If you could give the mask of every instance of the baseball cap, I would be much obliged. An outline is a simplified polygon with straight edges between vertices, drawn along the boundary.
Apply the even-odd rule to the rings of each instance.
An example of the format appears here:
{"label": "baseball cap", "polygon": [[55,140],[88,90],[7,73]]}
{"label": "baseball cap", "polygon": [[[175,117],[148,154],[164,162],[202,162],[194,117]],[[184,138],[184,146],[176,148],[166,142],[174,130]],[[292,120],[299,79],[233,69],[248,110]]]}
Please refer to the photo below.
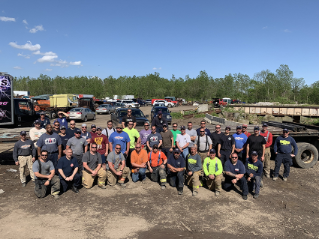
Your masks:
{"label": "baseball cap", "polygon": [[259,130],[259,126],[255,126],[254,129],[255,130]]}
{"label": "baseball cap", "polygon": [[242,126],[237,126],[236,129],[242,129]]}
{"label": "baseball cap", "polygon": [[120,128],[123,129],[123,128],[122,124],[118,124],[116,127],[116,128]]}
{"label": "baseball cap", "polygon": [[247,129],[248,125],[247,124],[243,124],[242,127],[246,127]]}
{"label": "baseball cap", "polygon": [[81,133],[81,130],[79,129],[77,129],[76,128],[75,133]]}
{"label": "baseball cap", "polygon": [[22,131],[21,130],[20,135],[26,135],[26,131]]}
{"label": "baseball cap", "polygon": [[97,125],[93,124],[92,123],[91,128],[96,128],[96,126]]}
{"label": "baseball cap", "polygon": [[251,155],[258,155],[257,151],[252,151]]}
{"label": "baseball cap", "polygon": [[154,149],[158,149],[158,145],[156,144],[155,144],[153,145],[153,149],[156,148]]}
{"label": "baseball cap", "polygon": [[163,127],[167,127],[167,124],[163,124]]}
{"label": "baseball cap", "polygon": [[263,123],[262,127],[263,126],[264,127],[268,127],[268,124],[267,123]]}
{"label": "baseball cap", "polygon": [[42,123],[38,120],[35,120],[34,124],[40,124]]}
{"label": "baseball cap", "polygon": [[185,126],[181,126],[180,128],[181,130],[185,130],[187,128]]}
{"label": "baseball cap", "polygon": [[45,115],[45,112],[43,111],[39,113],[41,114],[39,115]]}
{"label": "baseball cap", "polygon": [[102,127],[98,126],[97,129],[98,131],[98,129],[102,130]]}
{"label": "baseball cap", "polygon": [[231,127],[230,126],[226,126],[225,129],[226,131],[227,129],[231,130]]}
{"label": "baseball cap", "polygon": [[283,129],[284,132],[289,132],[288,129],[284,128],[286,129]]}
{"label": "baseball cap", "polygon": [[160,111],[159,110],[158,115],[162,115],[162,111]]}
{"label": "baseball cap", "polygon": [[87,127],[87,125],[85,124],[80,125],[83,127]]}
{"label": "baseball cap", "polygon": [[179,148],[175,148],[174,151],[174,153],[180,153],[181,151],[180,152]]}
{"label": "baseball cap", "polygon": [[216,150],[215,149],[211,149],[210,152],[210,154],[215,154],[216,152]]}
{"label": "baseball cap", "polygon": [[66,127],[65,126],[61,126],[60,129],[66,129]]}

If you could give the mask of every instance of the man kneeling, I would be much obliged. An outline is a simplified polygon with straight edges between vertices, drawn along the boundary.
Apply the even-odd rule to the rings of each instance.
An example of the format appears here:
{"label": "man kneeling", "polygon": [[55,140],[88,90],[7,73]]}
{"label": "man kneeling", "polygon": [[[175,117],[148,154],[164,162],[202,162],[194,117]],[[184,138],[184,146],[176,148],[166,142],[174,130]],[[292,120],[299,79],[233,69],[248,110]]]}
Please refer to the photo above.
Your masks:
{"label": "man kneeling", "polygon": [[83,156],[82,160],[83,164],[82,179],[82,184],[86,189],[92,188],[96,176],[98,176],[98,186],[102,189],[106,189],[105,183],[106,177],[106,171],[101,167],[102,163],[102,159],[100,154],[97,151],[97,144],[92,142],[90,151],[86,152]]}
{"label": "man kneeling", "polygon": [[186,156],[187,173],[186,174],[186,184],[190,186],[191,184],[193,188],[193,194],[191,195],[195,196],[198,194],[198,190],[201,183],[200,182],[199,177],[201,176],[202,172],[202,168],[201,157],[197,152],[197,146],[195,145],[194,144],[191,148],[191,153]]}
{"label": "man kneeling", "polygon": [[261,182],[261,177],[263,170],[263,164],[262,162],[258,160],[258,153],[255,151],[254,150],[251,154],[251,158],[249,158],[246,162],[246,172],[248,185],[254,190],[255,194],[254,193],[254,198],[257,199],[259,195],[260,188]]}
{"label": "man kneeling", "polygon": [[144,184],[146,177],[146,171],[147,167],[148,157],[146,150],[141,150],[141,144],[139,143],[138,142],[135,146],[135,150],[131,153],[131,157],[132,173],[132,180],[133,182],[137,182],[140,179]]}
{"label": "man kneeling", "polygon": [[169,182],[172,187],[176,187],[177,185],[178,194],[181,195],[183,194],[184,180],[185,166],[185,159],[181,156],[181,152],[178,147],[173,150],[174,155],[170,155],[167,161],[168,172]]}
{"label": "man kneeling", "polygon": [[33,164],[32,169],[34,173],[35,177],[35,193],[38,198],[43,198],[46,194],[49,187],[51,187],[51,195],[56,199],[60,198],[59,197],[60,187],[60,182],[59,177],[55,175],[55,169],[53,164],[51,161],[47,160],[48,156],[48,151],[42,149],[41,153],[40,158]]}
{"label": "man kneeling", "polygon": [[78,171],[79,166],[78,165],[77,158],[73,157],[73,152],[71,148],[65,150],[65,152],[66,156],[61,157],[58,161],[58,163],[57,167],[59,172],[59,176],[62,187],[63,192],[66,192],[69,186],[72,186],[72,191],[76,193],[79,193],[78,188],[80,185],[81,181],[81,177]]}
{"label": "man kneeling", "polygon": [[158,145],[156,144],[154,144],[152,148],[152,150],[148,155],[149,160],[148,163],[148,167],[151,174],[151,180],[155,182],[158,182],[159,179],[161,185],[161,189],[165,189],[166,188],[165,183],[166,185],[166,177],[165,168],[167,161],[167,159],[164,153],[159,151],[158,150]]}
{"label": "man kneeling", "polygon": [[118,184],[122,186],[123,188],[126,187],[125,180],[129,174],[129,169],[130,168],[126,167],[125,161],[126,162],[124,155],[121,152],[121,145],[117,144],[114,151],[110,152],[107,158],[107,163],[108,161],[107,167],[106,165],[107,169],[106,175],[107,174],[108,185],[113,186],[115,185],[118,180]]}

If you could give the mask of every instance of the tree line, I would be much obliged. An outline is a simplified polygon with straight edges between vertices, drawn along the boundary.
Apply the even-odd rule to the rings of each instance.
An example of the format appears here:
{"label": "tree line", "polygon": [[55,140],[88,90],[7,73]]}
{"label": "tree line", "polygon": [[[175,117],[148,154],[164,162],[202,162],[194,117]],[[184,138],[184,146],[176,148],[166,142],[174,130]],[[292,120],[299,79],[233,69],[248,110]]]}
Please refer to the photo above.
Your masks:
{"label": "tree line", "polygon": [[117,78],[110,76],[104,79],[93,77],[82,76],[66,77],[57,76],[53,78],[42,74],[38,78],[22,77],[14,77],[14,90],[25,90],[30,92],[33,96],[44,94],[92,94],[97,98],[113,97],[113,95],[132,95],[145,99],[158,98],[162,98],[166,96],[173,96],[190,100],[209,101],[213,98],[222,98],[226,97],[239,100],[246,103],[265,102],[296,103],[319,104],[319,81],[317,81],[310,86],[306,85],[303,78],[295,78],[292,70],[289,69],[288,65],[280,65],[276,72],[272,72],[268,70],[263,70],[257,73],[251,79],[248,75],[240,73],[226,75],[222,78],[214,78],[210,76],[204,71],[200,71],[199,75],[195,78],[190,78],[188,75],[183,78],[177,78],[173,75],[171,79],[161,78],[159,73],[149,74],[145,76],[121,76]]}

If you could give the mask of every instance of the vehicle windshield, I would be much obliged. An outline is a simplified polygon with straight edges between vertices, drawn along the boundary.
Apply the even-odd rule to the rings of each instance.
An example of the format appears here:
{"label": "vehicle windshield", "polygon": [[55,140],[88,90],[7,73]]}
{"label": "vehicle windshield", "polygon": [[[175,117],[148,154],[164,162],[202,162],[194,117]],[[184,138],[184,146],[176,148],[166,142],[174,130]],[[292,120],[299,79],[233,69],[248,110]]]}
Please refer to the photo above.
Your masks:
{"label": "vehicle windshield", "polygon": [[155,113],[159,113],[157,112],[162,111],[162,113],[169,113],[167,108],[156,108],[155,111]]}
{"label": "vehicle windshield", "polygon": [[105,104],[103,104],[98,107],[109,107],[109,105]]}
{"label": "vehicle windshield", "polygon": [[136,103],[132,100],[123,100],[123,103]]}
{"label": "vehicle windshield", "polygon": [[[136,118],[145,117],[142,111],[140,110],[132,110],[132,115],[136,117]],[[119,116],[122,117],[127,115],[127,110],[123,110],[119,111]]]}
{"label": "vehicle windshield", "polygon": [[79,108],[73,108],[75,109],[71,109],[70,112],[79,112],[83,110]]}

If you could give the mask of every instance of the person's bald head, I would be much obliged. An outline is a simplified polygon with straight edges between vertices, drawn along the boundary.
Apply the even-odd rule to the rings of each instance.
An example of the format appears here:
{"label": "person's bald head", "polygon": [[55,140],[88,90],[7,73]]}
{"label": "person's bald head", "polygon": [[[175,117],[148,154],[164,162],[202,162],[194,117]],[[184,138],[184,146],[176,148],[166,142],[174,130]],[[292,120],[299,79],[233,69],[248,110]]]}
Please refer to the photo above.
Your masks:
{"label": "person's bald head", "polygon": [[135,144],[135,150],[138,152],[142,151],[141,150],[141,145],[142,144],[139,143]]}
{"label": "person's bald head", "polygon": [[73,152],[71,148],[65,150],[65,155],[66,153],[67,158],[71,158],[73,154]]}

